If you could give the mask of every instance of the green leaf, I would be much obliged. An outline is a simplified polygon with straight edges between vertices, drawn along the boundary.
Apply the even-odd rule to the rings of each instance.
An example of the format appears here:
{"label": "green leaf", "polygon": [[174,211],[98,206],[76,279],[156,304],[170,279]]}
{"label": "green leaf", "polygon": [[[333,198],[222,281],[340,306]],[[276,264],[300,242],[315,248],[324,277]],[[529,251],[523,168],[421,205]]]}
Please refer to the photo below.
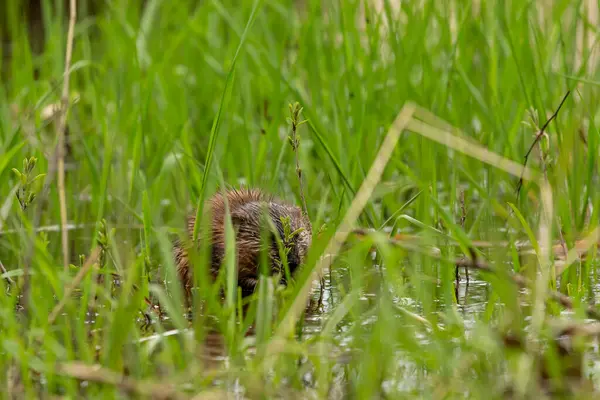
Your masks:
{"label": "green leaf", "polygon": [[17,145],[13,147],[1,157],[0,158],[0,176],[4,170],[9,163],[10,163],[12,159],[22,148],[26,143],[26,141],[22,141]]}
{"label": "green leaf", "polygon": [[208,179],[212,165],[217,137],[218,137],[222,114],[224,111],[228,96],[231,92],[231,87],[234,76],[235,69],[238,58],[242,48],[246,41],[248,33],[255,21],[257,12],[262,4],[262,0],[255,0],[251,13],[241,37],[230,67],[222,94],[218,110],[213,122],[209,139],[209,143],[205,161],[205,169],[202,179],[202,183],[196,209],[196,218],[193,230],[192,241],[196,242],[200,225],[201,217],[207,184]]}
{"label": "green leaf", "polygon": [[30,179],[29,184],[31,184],[40,179],[46,176],[48,174],[42,173],[44,174],[39,174],[31,180]]}
{"label": "green leaf", "polygon": [[509,208],[510,206],[517,217],[525,231],[535,251],[537,257],[540,258],[540,251],[539,244],[533,231],[517,207],[512,203],[508,202]]}

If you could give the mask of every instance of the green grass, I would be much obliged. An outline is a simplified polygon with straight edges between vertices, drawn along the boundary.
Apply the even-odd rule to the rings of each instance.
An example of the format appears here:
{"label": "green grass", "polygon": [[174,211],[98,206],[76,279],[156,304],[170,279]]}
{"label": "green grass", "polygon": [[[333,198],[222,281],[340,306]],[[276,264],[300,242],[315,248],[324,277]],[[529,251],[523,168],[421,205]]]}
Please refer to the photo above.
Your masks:
{"label": "green grass", "polygon": [[[523,1],[405,1],[392,1],[246,0],[176,1],[79,1],[70,83],[72,96],[80,99],[69,110],[66,185],[68,221],[78,226],[69,232],[72,269],[63,271],[60,231],[38,232],[37,227],[59,227],[60,216],[56,178],[44,195],[37,180],[32,189],[37,196],[23,212],[15,195],[24,157],[39,159],[30,176],[48,172],[56,141],[55,122],[42,119],[43,108],[60,101],[68,11],[61,1],[43,0],[37,29],[28,28],[25,1],[9,0],[0,7],[1,54],[0,115],[0,260],[15,284],[0,283],[0,389],[23,396],[112,397],[128,393],[119,379],[111,381],[108,371],[131,378],[130,395],[171,385],[184,397],[216,390],[219,396],[242,388],[249,398],[291,397],[398,398],[501,398],[508,387],[523,395],[539,396],[547,386],[537,379],[540,346],[556,385],[583,392],[568,376],[568,362],[581,362],[593,388],[599,387],[594,349],[585,351],[586,362],[579,360],[580,346],[570,357],[561,357],[550,344],[551,326],[561,319],[583,324],[585,307],[596,299],[598,258],[593,254],[564,268],[545,259],[544,245],[561,239],[568,249],[596,228],[600,210],[598,105],[597,22],[589,21],[588,1],[527,2]],[[225,184],[256,186],[301,205],[294,153],[289,142],[289,104],[298,101],[308,122],[299,127],[299,159],[315,240],[308,262],[296,284],[284,290],[265,277],[244,314],[234,288],[235,266],[230,259],[216,285],[198,278],[193,319],[186,320],[171,255],[171,239],[184,228],[186,214]],[[398,113],[409,103],[417,104],[416,121],[409,123],[355,225],[381,231],[360,239],[351,235],[327,271],[323,308],[299,317],[288,335],[284,320],[301,289],[356,197]],[[517,198],[518,175],[506,172],[490,154],[477,158],[475,143],[500,157],[521,163],[537,132],[570,89],[571,94],[527,163],[547,180],[547,198],[536,181],[526,180]],[[502,247],[480,250],[478,257],[499,273],[470,272],[471,285],[466,293],[464,271],[456,300],[454,259],[467,255],[473,241],[507,241]],[[53,324],[47,319],[98,242],[102,244],[104,267],[85,276]],[[542,311],[545,288],[558,290],[574,299],[574,314],[550,300]],[[540,284],[522,292],[503,272],[518,272]],[[508,333],[524,339],[528,331],[527,351],[505,345],[501,339]],[[101,377],[81,386],[87,376],[83,364],[104,366]],[[533,241],[537,256],[519,256],[518,241]],[[96,278],[99,272],[122,275],[119,288]],[[25,270],[31,272],[29,299],[19,298]],[[418,237],[392,245],[385,235],[386,231]],[[141,340],[151,334],[189,327],[188,333]],[[205,269],[206,248],[193,255],[198,274]],[[151,311],[143,298],[160,301],[163,319]],[[207,359],[206,349],[228,355],[228,363]],[[457,152],[457,136],[475,144]],[[455,135],[450,143],[440,139],[441,130]],[[219,288],[226,288],[226,301],[219,300]],[[552,219],[543,218],[550,205]],[[153,321],[144,325],[143,312]],[[195,234],[206,228],[199,222]]]}

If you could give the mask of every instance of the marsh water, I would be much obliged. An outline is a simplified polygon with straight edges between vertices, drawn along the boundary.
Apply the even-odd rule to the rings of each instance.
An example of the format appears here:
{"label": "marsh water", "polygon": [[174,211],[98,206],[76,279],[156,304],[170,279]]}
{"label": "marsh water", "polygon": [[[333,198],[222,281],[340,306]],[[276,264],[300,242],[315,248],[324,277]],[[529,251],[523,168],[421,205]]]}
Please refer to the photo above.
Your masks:
{"label": "marsh water", "polygon": [[[346,267],[337,266],[326,268],[323,281],[314,281],[312,297],[313,304],[319,299],[319,307],[311,307],[311,311],[307,313],[302,325],[302,336],[304,340],[319,335],[344,298],[343,289],[351,273]],[[459,284],[455,282],[456,310],[460,315],[468,337],[483,313],[489,311],[492,285],[476,272],[470,272],[468,279],[461,267]],[[360,320],[342,319],[333,331],[333,342],[336,348],[335,355],[341,371],[353,356],[355,336],[354,324],[360,324],[366,328],[363,332],[368,332],[368,327],[377,321],[377,314],[369,314]],[[179,341],[183,335],[193,335],[191,328],[181,331],[174,328],[168,317],[163,316],[160,320],[160,328],[161,334],[157,333],[156,322],[140,317],[138,321],[143,336],[138,343],[149,352],[160,352],[166,341],[174,340]],[[397,366],[402,370],[402,374],[394,374],[397,379],[383,382],[384,386],[396,393],[417,391],[419,368],[399,349],[394,349]],[[202,358],[204,364],[216,370],[226,366],[228,361],[225,336],[211,330],[204,338]],[[358,308],[365,310],[373,308],[382,292],[387,290],[384,282],[378,281],[373,285],[365,285],[370,290],[362,290],[358,298]],[[584,369],[586,376],[599,376],[600,370],[599,344],[597,340],[592,340],[585,356]],[[424,314],[421,305],[412,297],[402,297],[394,296],[394,303],[400,308],[414,314],[418,317]],[[250,355],[254,352],[253,336],[251,331],[247,336],[246,349]],[[314,378],[308,373],[302,378],[308,390],[312,385]],[[440,311],[446,307],[444,299],[438,298],[433,301]],[[595,284],[593,291],[597,302],[600,298],[600,284]],[[423,344],[428,343],[430,339],[426,334],[421,334],[418,338]],[[95,314],[88,314],[88,324],[95,325]],[[334,398],[344,398],[343,389],[340,389]],[[343,386],[344,373],[340,371],[339,385]],[[45,229],[51,235],[59,235],[54,229]],[[385,267],[373,266],[378,269],[385,274]],[[77,238],[83,242],[89,242],[90,238]],[[437,293],[443,292],[439,281]],[[567,317],[570,311],[562,310],[563,315]],[[118,287],[121,282],[114,282]],[[523,296],[524,301],[528,296]]]}
{"label": "marsh water", "polygon": [[[455,294],[457,299],[456,308],[461,315],[468,335],[481,314],[485,312],[490,298],[491,284],[471,272],[468,278],[462,272],[460,281],[456,288]],[[336,274],[326,270],[323,291],[320,290],[319,283],[315,282],[313,299],[320,297],[321,305],[318,309],[307,313],[302,328],[302,336],[306,339],[319,334],[342,298],[336,278],[343,277],[349,271],[339,270]],[[418,383],[419,368],[399,349],[394,353],[398,368],[402,370],[401,379],[387,380],[382,383],[384,391],[409,394],[419,390]],[[376,315],[360,321],[341,322],[335,331],[336,355],[339,365],[343,366],[352,356],[352,324],[370,325],[376,322]],[[227,359],[225,342],[222,335],[212,331],[205,339],[205,363],[217,368]],[[599,376],[600,370],[599,343],[593,339],[585,356],[584,372],[587,377]],[[192,334],[189,330],[183,333],[172,329],[160,335],[151,333],[140,341],[152,348],[158,348],[162,340],[174,339],[182,334]],[[400,306],[419,315],[420,307],[412,297],[394,299]],[[330,392],[330,398],[345,398],[343,386],[344,375],[341,371],[335,385],[339,388]],[[363,292],[358,301],[365,302],[367,307],[375,303],[378,293]],[[312,377],[309,372],[303,379],[308,390],[312,385]],[[420,335],[421,343],[427,343],[430,339],[425,335]],[[565,317],[571,311],[563,311]],[[440,308],[444,308],[439,299]],[[242,390],[239,394],[243,397]],[[598,385],[594,384],[598,390]]]}

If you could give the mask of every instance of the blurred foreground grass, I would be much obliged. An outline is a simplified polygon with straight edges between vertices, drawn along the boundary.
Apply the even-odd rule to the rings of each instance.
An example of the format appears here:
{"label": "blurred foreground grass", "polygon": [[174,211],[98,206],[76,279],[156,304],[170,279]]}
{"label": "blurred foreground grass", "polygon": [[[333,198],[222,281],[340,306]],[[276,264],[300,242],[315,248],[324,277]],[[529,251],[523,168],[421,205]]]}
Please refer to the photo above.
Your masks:
{"label": "blurred foreground grass", "polygon": [[[561,348],[552,340],[557,324],[571,323],[594,336],[594,325],[585,325],[585,307],[597,301],[596,245],[583,261],[576,257],[553,257],[596,231],[599,209],[598,60],[596,52],[598,5],[585,1],[321,1],[317,0],[211,1],[78,1],[67,130],[66,191],[71,269],[63,270],[57,179],[42,193],[43,177],[26,189],[11,168],[27,173],[23,159],[38,158],[30,177],[49,172],[56,145],[56,120],[47,116],[61,99],[67,30],[68,2],[43,0],[36,14],[34,2],[7,0],[0,9],[2,63],[0,93],[0,261],[7,271],[0,303],[0,388],[19,397],[58,395],[98,397],[140,394],[159,398],[216,397],[379,398],[538,397],[550,390],[572,391],[588,398],[599,383],[594,361],[597,351],[578,335]],[[359,217],[353,226],[379,231],[349,238],[327,269],[322,306],[298,320],[292,335],[277,336],[301,285],[282,290],[265,278],[246,315],[236,314],[239,300],[217,301],[217,289],[203,281],[196,295],[205,306],[186,321],[173,273],[170,238],[184,227],[186,213],[222,183],[255,186],[301,204],[294,155],[288,141],[288,104],[300,102],[308,123],[301,126],[299,155],[316,243],[299,283],[309,275],[350,207],[398,114],[409,102],[418,106]],[[451,260],[472,258],[470,247],[481,247],[474,260],[500,271],[495,274],[470,272],[469,283],[485,287],[480,309],[466,308],[466,273]],[[528,158],[528,166],[539,173],[539,181],[526,180],[517,197],[519,174],[499,162],[504,159],[521,163],[541,127],[570,89],[571,94]],[[71,283],[99,244],[99,264],[70,293]],[[573,298],[572,311],[546,301],[554,289]],[[504,272],[518,272],[537,284],[521,290]],[[123,278],[117,288],[101,276],[115,272]],[[25,271],[30,274],[29,298],[21,298]],[[179,334],[149,339],[148,335],[179,328]],[[525,256],[521,241],[530,241],[534,256]],[[52,319],[47,318],[62,299],[65,307]],[[144,299],[162,304],[160,317]]]}

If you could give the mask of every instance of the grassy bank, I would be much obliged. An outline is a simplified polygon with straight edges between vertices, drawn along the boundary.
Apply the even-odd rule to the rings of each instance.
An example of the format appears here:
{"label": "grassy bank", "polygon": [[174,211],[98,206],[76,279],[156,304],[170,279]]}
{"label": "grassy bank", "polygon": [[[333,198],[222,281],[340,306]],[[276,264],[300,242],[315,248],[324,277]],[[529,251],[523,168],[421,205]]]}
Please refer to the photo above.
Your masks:
{"label": "grassy bank", "polygon": [[[599,145],[595,5],[573,1],[524,2],[520,1],[382,1],[208,1],[78,2],[71,66],[64,75],[68,25],[67,2],[42,1],[41,17],[27,19],[25,1],[4,2],[0,99],[0,260],[6,271],[0,303],[0,387],[21,397],[42,394],[95,397],[139,394],[160,397],[226,396],[322,398],[500,398],[510,391],[516,396],[538,396],[550,389],[585,392],[597,386],[593,361],[597,351],[586,349],[596,326],[582,323],[593,316],[596,291]],[[244,315],[227,269],[220,284],[227,289],[226,302],[218,300],[219,286],[200,280],[194,316],[186,320],[171,255],[171,240],[185,227],[185,215],[224,184],[255,186],[301,205],[295,155],[290,142],[289,105],[297,102],[303,107],[298,152],[308,210],[315,237],[309,259],[294,285],[284,289],[265,277]],[[64,196],[67,226],[61,222],[61,195],[54,165],[61,128],[59,105],[66,75],[69,79]],[[585,330],[562,353],[553,340],[559,325],[567,322]],[[468,281],[482,290],[478,308],[469,308]],[[576,246],[590,250],[586,257],[559,254]],[[302,314],[312,280],[311,312]],[[181,332],[165,337],[147,336],[175,329]],[[316,278],[324,271],[324,287]]]}

